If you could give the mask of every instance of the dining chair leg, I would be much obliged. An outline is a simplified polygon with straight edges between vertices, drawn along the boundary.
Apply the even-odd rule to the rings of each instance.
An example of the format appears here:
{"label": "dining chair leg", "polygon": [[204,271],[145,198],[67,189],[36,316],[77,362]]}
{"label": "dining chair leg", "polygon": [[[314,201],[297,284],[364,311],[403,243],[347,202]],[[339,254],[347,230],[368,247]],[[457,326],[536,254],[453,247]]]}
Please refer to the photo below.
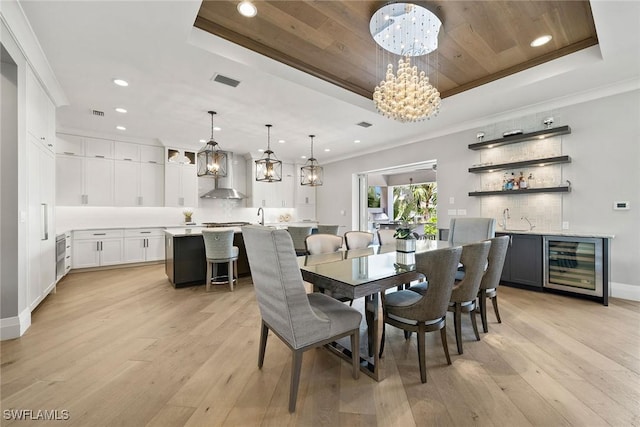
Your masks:
{"label": "dining chair leg", "polygon": [[482,289],[479,293],[478,298],[478,304],[480,308],[481,320],[483,328],[483,332],[486,333],[488,332],[487,314],[486,295],[486,290]]}
{"label": "dining chair leg", "polygon": [[360,365],[359,344],[360,339],[359,334],[360,336],[360,330],[358,329],[351,335],[352,369],[352,375],[355,380],[359,378]]}
{"label": "dining chair leg", "polygon": [[366,309],[368,304],[373,304],[373,297],[369,296],[365,298],[365,317],[366,323],[368,327],[367,329],[368,347],[368,356],[373,358],[374,353],[373,347],[374,340],[378,338],[374,334],[373,327],[369,327],[379,320],[375,318],[374,313],[370,310]]}
{"label": "dining chair leg", "polygon": [[228,264],[227,277],[229,285],[230,290],[232,293],[234,289],[233,276],[233,261],[229,261]]}
{"label": "dining chair leg", "polygon": [[440,331],[441,335],[441,340],[444,352],[446,357],[447,363],[449,365],[451,365],[451,361],[448,347],[446,331],[446,323]]}
{"label": "dining chair leg", "polygon": [[385,328],[386,324],[384,321],[382,324],[382,332],[381,343],[379,353],[379,358],[382,358],[383,353],[385,344],[386,334],[385,336],[386,326]]}
{"label": "dining chair leg", "polygon": [[406,340],[410,339],[411,335],[411,331],[408,331],[404,330],[404,336]]}
{"label": "dining chair leg", "polygon": [[455,303],[454,314],[454,324],[458,354],[463,354],[462,340],[461,331],[461,306],[459,303]]}
{"label": "dining chair leg", "polygon": [[290,386],[289,407],[289,412],[295,412],[296,402],[301,369],[303,352],[302,350],[294,350],[292,357],[291,382]]}
{"label": "dining chair leg", "polygon": [[261,328],[261,332],[259,348],[259,352],[258,365],[259,369],[261,369],[263,365],[264,360],[267,341],[268,335],[268,328],[264,322],[263,320]]}
{"label": "dining chair leg", "polygon": [[426,373],[425,348],[425,332],[424,323],[418,326],[417,336],[418,344],[418,352],[420,372],[421,382],[426,383],[427,382]]}
{"label": "dining chair leg", "polygon": [[495,313],[498,323],[502,323],[501,320],[498,308],[497,295],[495,295],[495,296],[491,298],[492,304],[494,308]]}
{"label": "dining chair leg", "polygon": [[237,281],[239,277],[238,274],[238,263],[236,259],[233,263],[234,269],[234,279],[237,286]]}
{"label": "dining chair leg", "polygon": [[206,275],[205,280],[206,288],[206,292],[209,292],[211,287],[212,273],[212,265],[211,263],[207,261]]}
{"label": "dining chair leg", "polygon": [[480,338],[477,325],[476,317],[476,313],[477,307],[474,308],[474,309],[470,311],[470,318],[475,336],[477,341],[480,341]]}

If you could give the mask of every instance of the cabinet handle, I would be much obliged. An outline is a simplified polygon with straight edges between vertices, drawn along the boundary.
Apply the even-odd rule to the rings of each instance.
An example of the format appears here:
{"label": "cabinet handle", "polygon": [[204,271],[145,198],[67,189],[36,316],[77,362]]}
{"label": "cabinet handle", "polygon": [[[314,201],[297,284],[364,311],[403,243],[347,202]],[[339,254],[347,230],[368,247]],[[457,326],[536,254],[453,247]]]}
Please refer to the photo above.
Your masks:
{"label": "cabinet handle", "polygon": [[106,233],[93,233],[94,236],[106,236]]}
{"label": "cabinet handle", "polygon": [[178,203],[180,206],[184,206],[184,197],[180,197],[178,201]]}
{"label": "cabinet handle", "polygon": [[42,231],[42,235],[41,240],[45,241],[48,240],[48,207],[46,203],[42,203],[41,206],[41,211]]}
{"label": "cabinet handle", "polygon": [[141,205],[139,206],[143,205],[143,196],[138,196],[138,205]]}
{"label": "cabinet handle", "polygon": [[50,146],[48,147],[53,147],[53,144],[50,143],[46,145]]}
{"label": "cabinet handle", "polygon": [[63,154],[70,155],[75,155],[75,153],[71,152],[65,152],[67,151],[63,152]]}
{"label": "cabinet handle", "polygon": [[96,158],[105,158],[105,156],[103,155],[95,155]]}
{"label": "cabinet handle", "polygon": [[143,231],[139,233],[143,234],[149,234],[152,232],[150,231]]}
{"label": "cabinet handle", "polygon": [[130,158],[125,158],[122,160],[128,161],[132,161],[132,159]]}
{"label": "cabinet handle", "polygon": [[103,243],[101,240],[100,245],[100,251],[104,250],[103,249]]}
{"label": "cabinet handle", "polygon": [[309,204],[309,197],[305,197],[305,204]]}
{"label": "cabinet handle", "polygon": [[158,162],[154,161],[149,160],[148,163],[157,164],[157,163]]}
{"label": "cabinet handle", "polygon": [[100,251],[100,243],[98,240],[96,243],[96,251]]}

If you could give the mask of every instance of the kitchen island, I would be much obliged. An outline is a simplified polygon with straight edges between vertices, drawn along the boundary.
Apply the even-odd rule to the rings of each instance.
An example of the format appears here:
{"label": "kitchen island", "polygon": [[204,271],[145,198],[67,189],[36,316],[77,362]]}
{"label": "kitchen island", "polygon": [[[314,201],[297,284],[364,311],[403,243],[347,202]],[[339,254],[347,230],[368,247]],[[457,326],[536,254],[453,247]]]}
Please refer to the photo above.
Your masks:
{"label": "kitchen island", "polygon": [[[206,270],[206,262],[204,242],[201,232],[202,228],[182,228],[165,230],[165,270],[171,284],[176,288],[205,284]],[[240,227],[234,227],[234,246],[239,247],[238,268],[238,275],[241,277],[250,275],[249,265]],[[221,264],[220,268],[227,268]]]}

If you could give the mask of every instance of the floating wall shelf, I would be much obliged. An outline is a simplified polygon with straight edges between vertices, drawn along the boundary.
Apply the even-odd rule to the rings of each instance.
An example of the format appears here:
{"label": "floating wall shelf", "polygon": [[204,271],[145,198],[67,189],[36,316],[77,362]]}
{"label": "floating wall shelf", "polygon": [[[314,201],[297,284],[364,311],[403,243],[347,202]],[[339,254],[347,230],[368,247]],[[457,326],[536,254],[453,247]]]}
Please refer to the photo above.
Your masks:
{"label": "floating wall shelf", "polygon": [[468,145],[468,148],[472,150],[477,150],[494,148],[499,146],[522,142],[524,141],[536,139],[543,139],[571,133],[571,128],[567,125],[564,126],[528,133],[509,136],[488,141],[480,142]]}
{"label": "floating wall shelf", "polygon": [[539,159],[535,159],[522,161],[475,167],[472,167],[467,170],[471,173],[488,173],[503,170],[514,169],[532,166],[537,166],[539,167],[565,163],[571,163],[571,158],[565,154],[564,156],[558,156]]}
{"label": "floating wall shelf", "polygon": [[513,195],[520,195],[538,193],[551,193],[566,192],[570,192],[571,190],[570,186],[560,186],[558,187],[530,188],[525,189],[513,190],[484,191],[470,192],[467,194],[470,196],[492,196],[496,195],[500,196]]}

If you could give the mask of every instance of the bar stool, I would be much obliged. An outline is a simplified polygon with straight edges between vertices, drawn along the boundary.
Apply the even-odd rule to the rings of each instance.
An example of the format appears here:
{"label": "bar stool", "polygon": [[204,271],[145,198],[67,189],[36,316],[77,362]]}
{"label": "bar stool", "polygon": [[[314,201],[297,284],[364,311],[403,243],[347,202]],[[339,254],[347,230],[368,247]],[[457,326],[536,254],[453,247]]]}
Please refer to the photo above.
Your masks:
{"label": "bar stool", "polygon": [[329,234],[338,235],[338,233],[339,225],[332,225],[318,224],[317,227],[318,234]]}
{"label": "bar stool", "polygon": [[[205,248],[207,266],[206,281],[206,291],[209,292],[212,281],[216,283],[228,283],[231,292],[233,291],[234,281],[238,278],[237,269],[237,263],[239,251],[238,247],[233,246],[234,229],[203,229],[202,232]],[[218,276],[218,264],[228,264],[227,271],[226,280],[218,281],[222,278],[226,276]],[[211,276],[215,268],[215,277]]]}

